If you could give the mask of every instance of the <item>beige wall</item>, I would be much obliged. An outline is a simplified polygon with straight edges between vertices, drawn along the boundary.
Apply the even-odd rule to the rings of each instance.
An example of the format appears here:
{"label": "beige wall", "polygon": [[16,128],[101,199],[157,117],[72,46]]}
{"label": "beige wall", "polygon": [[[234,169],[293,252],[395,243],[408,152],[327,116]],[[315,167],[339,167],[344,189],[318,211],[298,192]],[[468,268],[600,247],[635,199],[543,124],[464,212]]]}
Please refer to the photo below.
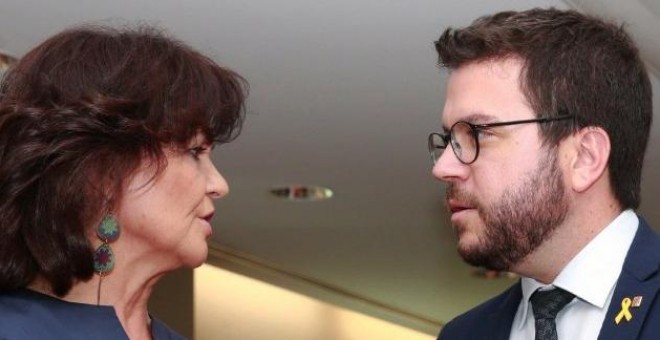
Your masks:
{"label": "beige wall", "polygon": [[345,309],[244,276],[209,265],[204,265],[194,271],[194,327],[195,339],[201,340],[214,339],[235,339],[248,340],[253,339],[322,340],[383,339],[431,340],[435,337],[379,319]]}
{"label": "beige wall", "polygon": [[150,313],[167,324],[171,328],[189,339],[193,339],[193,270],[188,268],[183,268],[166,275],[159,281],[154,290],[149,301],[149,309]]}

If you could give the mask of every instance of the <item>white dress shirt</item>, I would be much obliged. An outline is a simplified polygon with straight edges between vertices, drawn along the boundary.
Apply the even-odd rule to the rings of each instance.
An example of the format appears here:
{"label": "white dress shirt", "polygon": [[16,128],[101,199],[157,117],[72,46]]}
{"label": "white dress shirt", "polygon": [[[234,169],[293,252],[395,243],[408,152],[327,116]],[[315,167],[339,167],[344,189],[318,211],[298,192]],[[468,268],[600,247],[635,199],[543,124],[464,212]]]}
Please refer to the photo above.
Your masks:
{"label": "white dress shirt", "polygon": [[[556,320],[558,339],[579,339],[584,340],[597,339],[613,295],[614,290],[626,256],[636,233],[639,223],[637,215],[631,210],[625,210],[578,253],[562,270],[551,285],[545,285],[531,278],[522,277],[522,292],[523,296],[514,319],[510,336],[510,340],[527,340],[534,339],[535,333],[535,322],[529,297],[539,288],[548,289],[557,286],[573,294],[577,297],[558,313]],[[621,304],[620,300],[613,303]]]}

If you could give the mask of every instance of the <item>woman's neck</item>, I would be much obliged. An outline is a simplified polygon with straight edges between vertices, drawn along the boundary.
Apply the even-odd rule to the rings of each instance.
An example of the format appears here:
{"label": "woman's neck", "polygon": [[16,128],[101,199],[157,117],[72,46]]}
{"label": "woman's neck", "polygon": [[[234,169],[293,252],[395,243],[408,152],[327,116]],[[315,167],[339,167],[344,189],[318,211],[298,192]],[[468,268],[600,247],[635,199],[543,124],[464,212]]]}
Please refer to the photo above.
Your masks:
{"label": "woman's neck", "polygon": [[76,282],[68,293],[63,296],[56,296],[47,281],[40,277],[33,281],[27,288],[69,302],[96,305],[112,306],[121,325],[130,339],[151,339],[150,325],[151,321],[148,312],[148,301],[155,284],[166,271],[156,271],[144,265],[129,264],[128,261],[118,261],[116,268],[110,273],[103,277],[95,273],[90,280]]}

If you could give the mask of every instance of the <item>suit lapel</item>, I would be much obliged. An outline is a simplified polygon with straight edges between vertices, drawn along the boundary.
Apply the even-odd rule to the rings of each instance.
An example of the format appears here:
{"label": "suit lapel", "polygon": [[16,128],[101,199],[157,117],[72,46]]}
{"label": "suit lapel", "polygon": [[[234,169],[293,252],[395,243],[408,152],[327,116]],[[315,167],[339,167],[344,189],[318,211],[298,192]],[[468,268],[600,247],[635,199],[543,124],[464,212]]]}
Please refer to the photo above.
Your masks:
{"label": "suit lapel", "polygon": [[[636,339],[647,316],[650,307],[658,292],[660,276],[656,275],[660,261],[660,238],[653,232],[645,221],[640,216],[640,224],[623,266],[622,272],[618,280],[607,314],[600,331],[599,340],[618,339]],[[619,324],[616,324],[615,319],[622,310],[622,303],[625,298],[632,299],[639,296],[643,297],[640,307],[629,307],[628,309],[633,318],[628,321],[624,318],[620,320]]]}
{"label": "suit lapel", "polygon": [[522,298],[522,290],[520,280],[518,283],[511,287],[502,304],[488,316],[485,324],[482,329],[484,330],[488,330],[488,334],[482,334],[482,339],[495,340],[509,340],[511,329],[516,312]]}

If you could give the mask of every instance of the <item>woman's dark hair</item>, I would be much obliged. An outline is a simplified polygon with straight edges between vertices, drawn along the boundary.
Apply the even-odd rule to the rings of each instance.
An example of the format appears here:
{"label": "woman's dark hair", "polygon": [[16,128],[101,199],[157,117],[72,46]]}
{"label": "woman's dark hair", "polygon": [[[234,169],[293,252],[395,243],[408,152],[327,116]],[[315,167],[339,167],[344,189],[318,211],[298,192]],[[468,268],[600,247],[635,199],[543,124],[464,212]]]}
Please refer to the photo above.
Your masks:
{"label": "woman's dark hair", "polygon": [[191,139],[201,132],[209,143],[226,143],[239,133],[244,116],[244,106],[247,84],[239,75],[153,28],[118,29],[92,26],[83,26],[59,33],[26,54],[5,76],[0,86],[0,292],[28,286],[38,275],[49,283],[54,293],[61,296],[67,293],[75,282],[89,279],[93,274],[93,250],[88,238],[93,225],[117,203],[129,178],[147,160],[158,173],[166,165],[163,147],[186,148]]}
{"label": "woman's dark hair", "polygon": [[435,45],[438,52],[440,65],[453,69],[469,63],[518,57],[524,64],[520,82],[522,90],[537,116],[547,117],[566,113],[575,115],[577,126],[573,127],[569,124],[541,124],[541,132],[546,142],[555,146],[577,128],[592,126],[604,128],[612,142],[608,167],[614,195],[623,209],[639,207],[640,201],[641,172],[652,120],[652,89],[646,69],[632,40],[621,27],[575,11],[562,11],[554,9],[533,9],[520,12],[509,11],[479,18],[466,28],[445,30]]}

